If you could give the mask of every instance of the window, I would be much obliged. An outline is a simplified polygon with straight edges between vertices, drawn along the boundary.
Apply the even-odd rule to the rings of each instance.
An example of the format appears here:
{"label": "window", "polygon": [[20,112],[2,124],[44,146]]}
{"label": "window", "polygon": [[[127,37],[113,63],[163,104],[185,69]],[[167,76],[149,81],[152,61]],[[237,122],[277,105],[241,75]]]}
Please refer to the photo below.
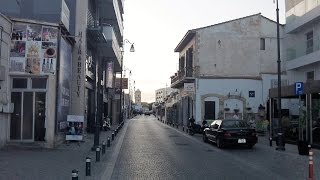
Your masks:
{"label": "window", "polygon": [[46,89],[47,79],[43,78],[32,78],[32,88],[35,89]]}
{"label": "window", "polygon": [[265,38],[260,38],[260,50],[265,50]]}
{"label": "window", "polygon": [[307,38],[306,45],[306,54],[312,53],[313,51],[313,31],[309,32],[306,34],[306,40]]}
{"label": "window", "polygon": [[308,72],[307,72],[306,76],[307,74],[307,80],[314,80],[314,71],[310,71]]}
{"label": "window", "polygon": [[28,85],[27,81],[28,82],[26,78],[14,78],[12,82],[12,88],[27,88],[27,83]]}

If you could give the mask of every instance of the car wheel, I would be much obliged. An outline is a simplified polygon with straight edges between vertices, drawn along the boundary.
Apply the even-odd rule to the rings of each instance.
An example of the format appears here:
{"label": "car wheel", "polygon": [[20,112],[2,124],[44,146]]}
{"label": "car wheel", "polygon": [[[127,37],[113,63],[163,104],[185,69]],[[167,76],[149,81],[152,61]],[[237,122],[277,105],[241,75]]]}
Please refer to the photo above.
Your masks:
{"label": "car wheel", "polygon": [[208,142],[208,138],[204,132],[203,134],[203,140],[206,144]]}
{"label": "car wheel", "polygon": [[218,148],[221,148],[219,149],[223,148],[223,140],[221,138],[217,138],[216,143]]}
{"label": "car wheel", "polygon": [[252,149],[254,146],[254,144],[251,144],[247,145],[248,150],[249,149]]}

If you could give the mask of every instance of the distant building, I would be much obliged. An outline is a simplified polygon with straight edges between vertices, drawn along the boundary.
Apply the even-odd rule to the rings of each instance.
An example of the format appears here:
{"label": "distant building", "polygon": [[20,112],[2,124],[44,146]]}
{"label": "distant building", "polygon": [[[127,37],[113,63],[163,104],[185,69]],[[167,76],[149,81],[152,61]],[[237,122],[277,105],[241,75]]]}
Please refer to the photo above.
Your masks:
{"label": "distant building", "polygon": [[169,95],[170,95],[171,92],[176,91],[178,91],[169,87],[165,87],[167,88],[161,88],[156,90],[155,93],[155,101],[156,103],[160,103],[164,102],[165,98]]}
{"label": "distant building", "polygon": [[135,91],[135,103],[137,104],[141,104],[141,92],[139,89]]}

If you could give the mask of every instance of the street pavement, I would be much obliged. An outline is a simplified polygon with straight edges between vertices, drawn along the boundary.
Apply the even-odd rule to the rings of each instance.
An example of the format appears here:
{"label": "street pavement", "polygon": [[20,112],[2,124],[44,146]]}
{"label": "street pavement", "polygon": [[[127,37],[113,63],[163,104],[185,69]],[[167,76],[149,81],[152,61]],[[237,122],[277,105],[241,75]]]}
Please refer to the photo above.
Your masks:
{"label": "street pavement", "polygon": [[[259,142],[253,149],[235,148],[218,149],[214,144],[209,144],[202,142],[201,135],[191,136],[182,131],[182,127],[176,128],[165,124],[159,121],[153,116],[146,116],[142,115],[126,121],[125,125],[112,143],[111,147],[106,149],[106,154],[101,156],[101,162],[95,162],[95,152],[90,150],[93,144],[93,134],[87,134],[85,138],[85,142],[66,144],[62,144],[58,148],[50,150],[46,149],[36,149],[10,148],[0,150],[0,180],[58,180],[71,179],[71,171],[76,168],[79,172],[79,180],[94,180],[136,180],[151,180],[155,179],[176,180],[202,179],[227,180],[241,179],[252,180],[298,180],[307,179],[308,165],[308,156],[300,156],[297,151],[297,147],[293,145],[286,145],[286,151],[276,151],[274,146],[270,148],[267,137],[259,137]],[[89,178],[85,176],[85,157],[91,157],[92,161],[92,174]],[[316,179],[320,179],[318,170],[320,166],[319,150],[314,150],[315,154],[314,167]],[[100,133],[101,142],[112,135],[110,131]]]}
{"label": "street pavement", "polygon": [[[66,144],[66,143],[60,145],[54,149],[48,149],[30,148],[30,146],[19,148],[10,146],[1,150],[0,151],[0,180],[63,180],[71,179],[72,169],[78,170],[79,174],[78,177],[82,180],[95,180],[100,179],[102,175],[107,176],[109,175],[104,170],[110,170],[109,166],[113,167],[116,160],[115,155],[122,143],[120,140],[125,133],[121,129],[113,141],[111,141],[111,147],[106,148],[106,152],[103,156],[101,152],[101,161],[96,163],[95,151],[91,151],[91,147],[93,146],[94,134],[85,134],[84,141],[79,143],[74,142]],[[111,136],[112,132],[116,129],[116,125],[108,131],[102,131],[100,134],[100,146],[103,141],[107,142],[107,138]],[[85,164],[86,157],[91,157],[91,176],[85,176]],[[126,127],[126,122],[124,127]],[[111,171],[109,176],[111,176]]]}
{"label": "street pavement", "polygon": [[[207,144],[203,142],[200,135],[190,136],[181,130],[162,123],[153,116],[144,116],[140,118],[130,121],[123,144],[116,163],[111,179],[117,180],[134,179],[172,179],[177,180],[200,179],[235,180],[233,179],[256,180],[294,180],[307,179],[308,165],[308,156],[301,156],[295,151],[296,146],[290,145],[286,145],[287,151],[276,151],[275,146],[269,147],[265,137],[260,137],[260,141],[253,149],[237,148],[218,149],[214,144]],[[319,173],[317,170],[320,164],[318,160],[319,151],[315,150],[315,171],[316,179],[319,179]]]}

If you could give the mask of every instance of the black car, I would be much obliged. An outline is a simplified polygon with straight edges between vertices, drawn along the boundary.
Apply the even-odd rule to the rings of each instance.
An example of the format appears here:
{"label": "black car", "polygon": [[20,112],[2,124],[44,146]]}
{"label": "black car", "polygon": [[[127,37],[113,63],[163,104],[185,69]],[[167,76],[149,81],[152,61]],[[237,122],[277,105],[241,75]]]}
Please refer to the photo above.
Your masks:
{"label": "black car", "polygon": [[214,120],[209,127],[204,129],[203,134],[203,138],[204,142],[206,142],[211,141],[216,143],[218,148],[222,148],[228,145],[244,145],[248,147],[248,148],[252,148],[257,142],[258,139],[257,136],[255,129],[251,128],[249,124],[243,120],[233,119],[225,119],[223,120]]}

